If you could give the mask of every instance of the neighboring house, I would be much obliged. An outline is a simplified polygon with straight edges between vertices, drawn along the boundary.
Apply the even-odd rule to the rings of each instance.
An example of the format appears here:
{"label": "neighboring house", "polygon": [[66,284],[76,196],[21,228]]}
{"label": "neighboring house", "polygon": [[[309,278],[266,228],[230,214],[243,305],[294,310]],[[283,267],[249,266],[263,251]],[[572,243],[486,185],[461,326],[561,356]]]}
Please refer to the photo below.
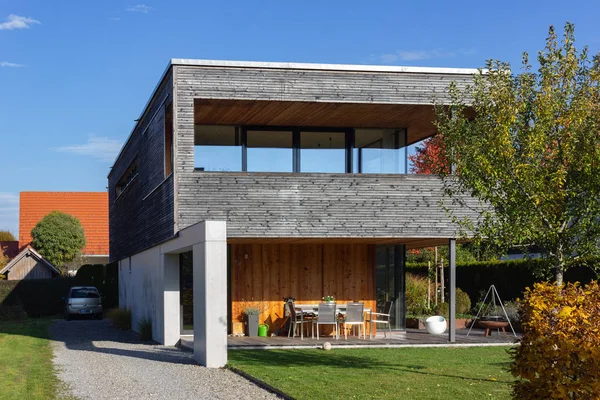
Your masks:
{"label": "neighboring house", "polygon": [[21,249],[25,248],[31,244],[31,231],[42,218],[51,212],[56,210],[73,216],[79,219],[85,231],[86,245],[82,251],[82,257],[78,260],[78,264],[108,264],[109,255],[108,232],[108,194],[104,192],[20,192],[19,230],[19,244]]}
{"label": "neighboring house", "polygon": [[32,248],[28,247],[23,250],[4,267],[0,271],[0,275],[6,275],[6,280],[46,279],[49,279],[57,276],[61,273],[55,266],[45,259]]}
{"label": "neighboring house", "polygon": [[[119,262],[120,306],[131,309],[134,322],[148,316],[153,320],[153,340],[173,346],[180,338],[182,276],[185,260],[193,265],[193,312],[195,357],[201,364],[219,367],[226,362],[226,333],[239,330],[238,319],[246,300],[264,301],[268,309],[260,317],[275,330],[281,321],[283,297],[295,297],[298,302],[319,302],[324,295],[334,295],[339,302],[360,300],[373,309],[387,301],[394,301],[393,324],[396,329],[404,328],[404,263],[406,249],[454,243],[458,231],[442,205],[445,184],[436,176],[407,175],[407,146],[435,134],[433,98],[443,102],[451,80],[461,88],[470,83],[476,70],[465,69],[217,61],[172,59],[109,174],[110,260]],[[460,216],[470,212],[449,201],[443,204]],[[450,340],[455,340],[451,321]],[[456,284],[452,272],[450,288]]]}

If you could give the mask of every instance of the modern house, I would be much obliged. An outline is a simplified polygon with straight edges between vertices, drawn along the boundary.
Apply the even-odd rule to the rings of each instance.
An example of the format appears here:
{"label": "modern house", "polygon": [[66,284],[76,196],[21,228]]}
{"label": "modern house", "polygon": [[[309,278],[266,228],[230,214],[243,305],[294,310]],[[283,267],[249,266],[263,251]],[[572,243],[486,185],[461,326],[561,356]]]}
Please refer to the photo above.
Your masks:
{"label": "modern house", "polygon": [[78,263],[82,264],[108,264],[109,253],[108,236],[108,193],[104,192],[20,192],[19,228],[19,245],[22,250],[31,244],[31,231],[40,220],[52,211],[59,211],[73,216],[79,219],[84,229],[86,238],[86,245],[82,250],[82,256]]}
{"label": "modern house", "polygon": [[[171,346],[178,342],[181,335],[183,271],[193,269],[193,318],[195,359],[205,366],[218,367],[226,364],[227,333],[240,330],[239,315],[247,301],[261,302],[266,308],[260,319],[275,327],[281,322],[283,297],[294,297],[299,302],[319,302],[324,295],[333,295],[340,302],[359,300],[374,309],[386,301],[394,301],[392,324],[397,330],[404,327],[404,264],[406,249],[446,244],[453,250],[458,232],[445,207],[459,217],[470,212],[444,198],[444,183],[436,176],[407,174],[407,146],[435,134],[433,101],[445,102],[447,86],[454,80],[460,88],[471,82],[475,70],[468,69],[219,61],[172,59],[109,173],[110,259],[119,262],[120,305],[131,309],[135,325],[140,318],[152,317],[154,340]],[[454,293],[451,289],[450,341],[454,341]],[[454,264],[451,255],[450,288],[455,288]]]}

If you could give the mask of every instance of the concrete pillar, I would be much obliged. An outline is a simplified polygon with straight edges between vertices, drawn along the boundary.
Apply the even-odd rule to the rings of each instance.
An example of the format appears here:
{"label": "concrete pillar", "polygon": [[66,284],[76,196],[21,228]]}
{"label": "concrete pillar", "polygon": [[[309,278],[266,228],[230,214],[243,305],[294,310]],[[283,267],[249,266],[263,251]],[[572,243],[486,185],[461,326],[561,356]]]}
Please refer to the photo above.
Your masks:
{"label": "concrete pillar", "polygon": [[456,270],[456,239],[449,239],[449,309],[449,342],[454,343],[456,340]]}
{"label": "concrete pillar", "polygon": [[179,258],[178,254],[162,254],[164,276],[163,280],[164,284],[164,295],[163,299],[164,305],[164,313],[163,320],[164,326],[163,331],[164,333],[163,344],[169,346],[175,346],[180,339],[180,321],[181,317],[180,312],[180,295]]}
{"label": "concrete pillar", "polygon": [[227,258],[226,223],[221,221],[206,221],[199,224],[200,232],[202,237],[200,241],[193,245],[193,277],[194,297],[193,301],[194,331],[194,359],[200,364],[207,367],[216,368],[224,367],[227,362]]}

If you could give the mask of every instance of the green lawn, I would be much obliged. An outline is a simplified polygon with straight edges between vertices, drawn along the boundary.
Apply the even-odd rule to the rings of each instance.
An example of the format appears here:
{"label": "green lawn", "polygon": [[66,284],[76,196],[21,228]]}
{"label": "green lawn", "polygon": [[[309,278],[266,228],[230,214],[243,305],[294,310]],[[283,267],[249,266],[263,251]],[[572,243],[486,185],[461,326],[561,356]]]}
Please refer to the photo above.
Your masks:
{"label": "green lawn", "polygon": [[513,378],[507,370],[510,361],[507,351],[508,347],[473,347],[467,348],[338,349],[329,351],[317,350],[243,350],[229,351],[229,366],[241,370],[297,399],[500,399],[509,399]]}
{"label": "green lawn", "polygon": [[47,329],[52,319],[29,319],[22,321],[0,321],[0,399],[56,399],[60,382],[56,376],[52,362],[52,354]]}

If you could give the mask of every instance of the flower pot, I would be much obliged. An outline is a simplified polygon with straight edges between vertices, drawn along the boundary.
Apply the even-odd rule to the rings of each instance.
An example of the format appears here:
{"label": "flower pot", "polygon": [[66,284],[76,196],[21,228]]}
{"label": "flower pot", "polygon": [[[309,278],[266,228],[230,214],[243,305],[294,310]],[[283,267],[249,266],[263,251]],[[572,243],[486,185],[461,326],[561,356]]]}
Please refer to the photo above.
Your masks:
{"label": "flower pot", "polygon": [[246,333],[248,337],[257,337],[258,335],[258,315],[248,315],[246,317],[247,319],[246,323],[247,323],[246,327],[247,331]]}
{"label": "flower pot", "polygon": [[433,334],[442,334],[446,331],[447,327],[446,319],[442,316],[432,316],[427,318],[424,324],[428,333]]}

